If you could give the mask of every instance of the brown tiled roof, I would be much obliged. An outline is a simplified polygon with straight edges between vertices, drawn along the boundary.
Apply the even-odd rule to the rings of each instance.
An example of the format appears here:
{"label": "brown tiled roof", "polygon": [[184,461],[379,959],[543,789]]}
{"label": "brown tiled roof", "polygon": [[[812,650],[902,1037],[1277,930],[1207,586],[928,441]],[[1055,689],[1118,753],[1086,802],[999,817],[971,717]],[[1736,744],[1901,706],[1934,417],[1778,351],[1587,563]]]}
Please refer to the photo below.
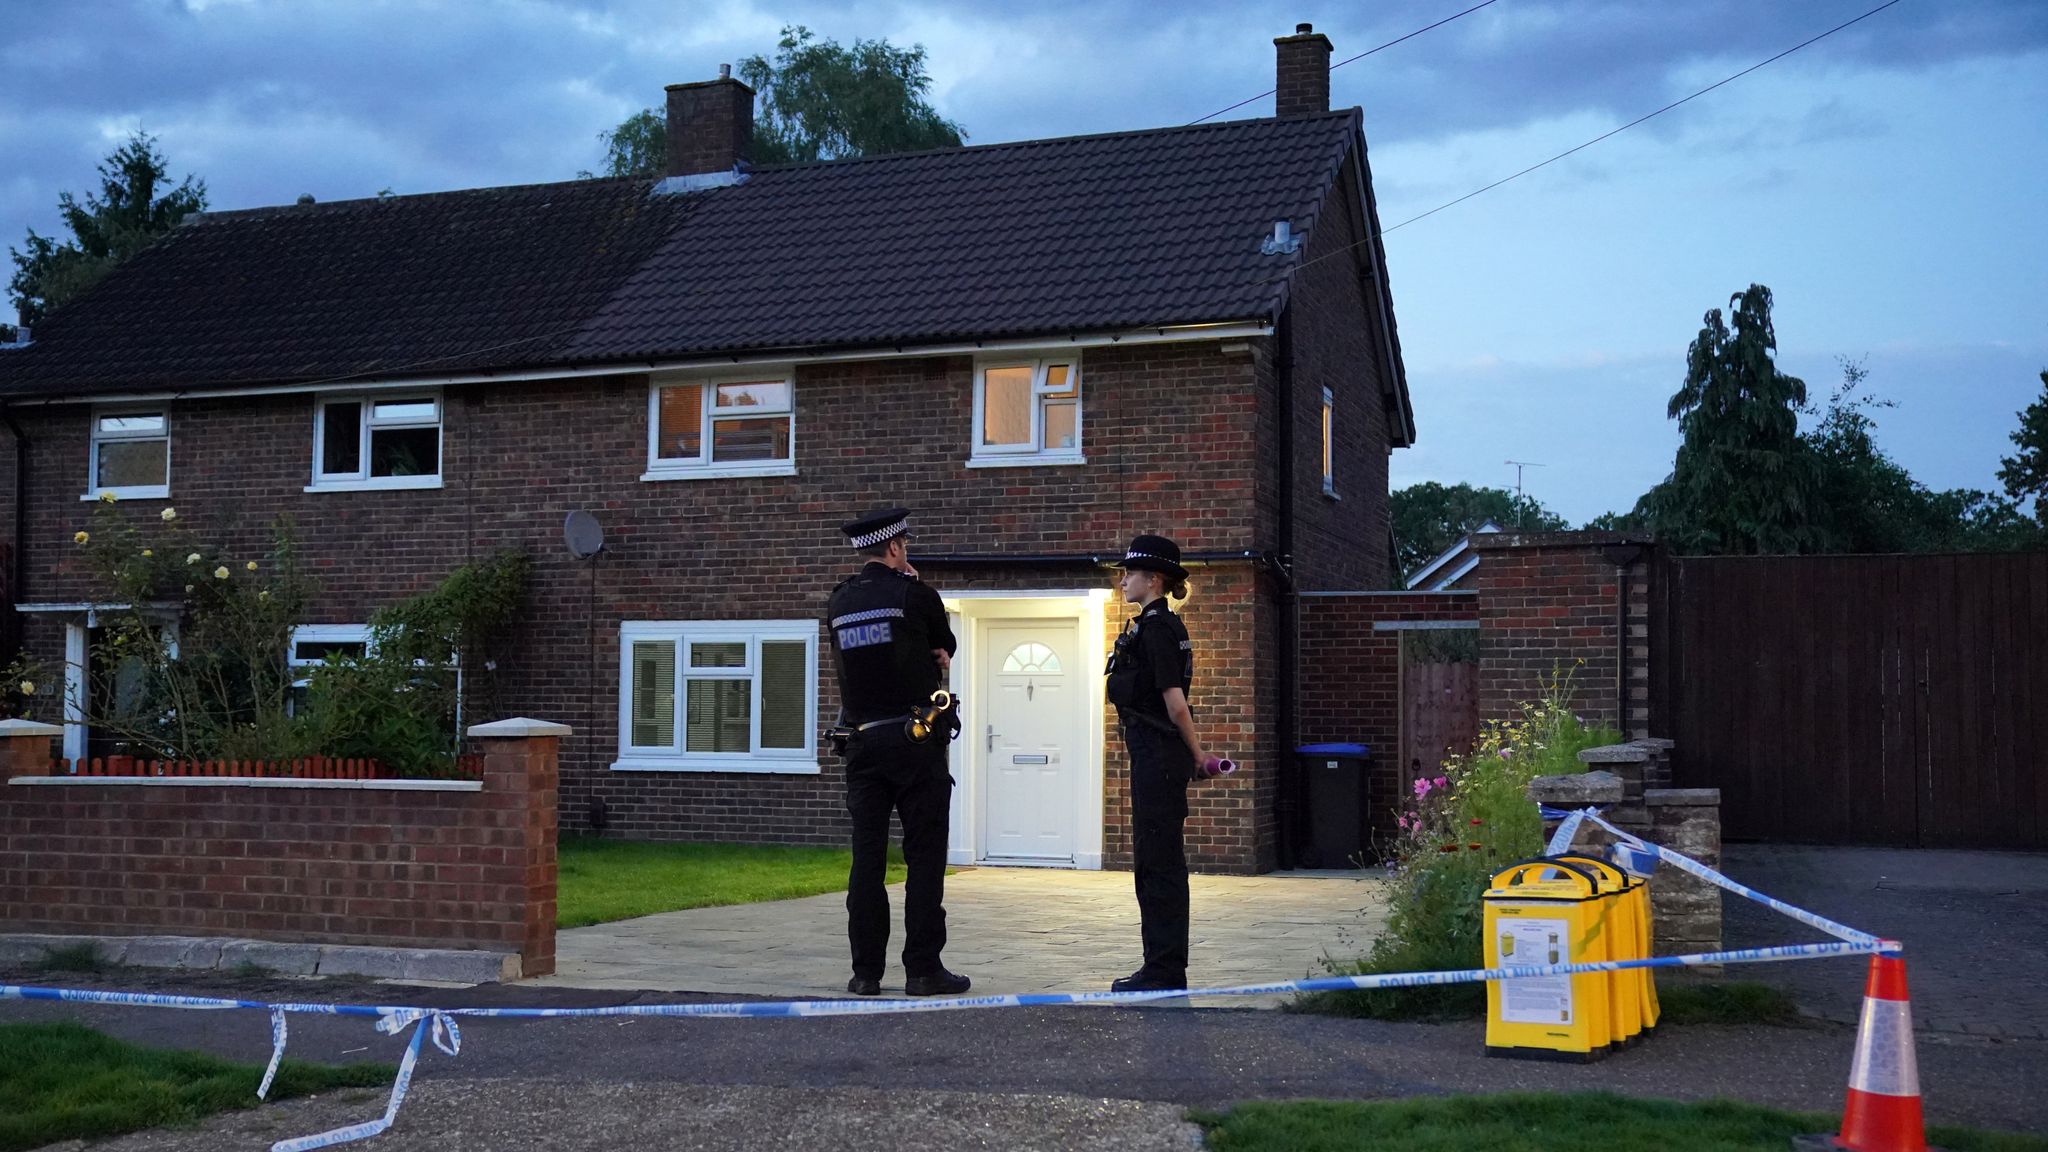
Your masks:
{"label": "brown tiled roof", "polygon": [[674,359],[706,354],[919,344],[1274,317],[1284,300],[1287,272],[1302,256],[1261,252],[1276,220],[1287,219],[1304,239],[1360,132],[1355,110],[1287,120],[1252,120],[762,169],[737,186],[658,194],[647,180],[584,181],[210,214],[181,227],[35,328],[32,347],[0,351],[0,394],[96,393],[304,382]]}

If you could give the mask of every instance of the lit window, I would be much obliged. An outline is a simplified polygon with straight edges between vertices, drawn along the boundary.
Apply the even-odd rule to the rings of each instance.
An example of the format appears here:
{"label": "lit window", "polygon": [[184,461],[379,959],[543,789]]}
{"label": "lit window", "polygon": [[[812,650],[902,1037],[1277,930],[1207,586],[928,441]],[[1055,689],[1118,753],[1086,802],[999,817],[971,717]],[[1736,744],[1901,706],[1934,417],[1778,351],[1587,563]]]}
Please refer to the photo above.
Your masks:
{"label": "lit window", "polygon": [[102,492],[110,491],[123,498],[155,498],[168,496],[169,464],[168,414],[162,410],[94,414],[87,498],[95,498]]}
{"label": "lit window", "polygon": [[978,367],[975,379],[973,460],[1025,457],[1058,460],[1081,459],[1080,371],[1078,362],[1071,359],[1039,359],[1007,362],[987,362]]}
{"label": "lit window", "polygon": [[622,770],[816,772],[815,730],[817,625],[814,621],[720,622],[629,622],[621,626],[621,755],[614,767]]}
{"label": "lit window", "polygon": [[1334,471],[1333,415],[1334,397],[1333,390],[1325,386],[1322,390],[1321,426],[1321,464],[1322,492],[1327,495],[1335,495]]}
{"label": "lit window", "polygon": [[442,443],[441,404],[436,396],[402,396],[393,398],[357,397],[324,399],[318,406],[315,443],[314,488],[400,488],[439,487]]}
{"label": "lit window", "polygon": [[1063,669],[1055,652],[1046,645],[1035,642],[1027,642],[1017,646],[1006,656],[1001,669],[1005,673],[1026,673],[1056,675],[1062,673]]}
{"label": "lit window", "polygon": [[792,379],[785,374],[754,378],[704,381],[656,382],[650,393],[650,442],[647,479],[706,477],[769,473],[787,474],[793,471],[794,408]]}

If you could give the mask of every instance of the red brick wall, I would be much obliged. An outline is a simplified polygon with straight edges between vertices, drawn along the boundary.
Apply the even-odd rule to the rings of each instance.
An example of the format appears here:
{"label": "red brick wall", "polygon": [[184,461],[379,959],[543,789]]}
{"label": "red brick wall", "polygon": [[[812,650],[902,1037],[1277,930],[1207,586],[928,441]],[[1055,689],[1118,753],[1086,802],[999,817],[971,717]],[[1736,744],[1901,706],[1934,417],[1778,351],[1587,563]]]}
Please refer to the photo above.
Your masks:
{"label": "red brick wall", "polygon": [[[1388,477],[1390,434],[1376,326],[1363,320],[1374,312],[1367,289],[1372,272],[1363,223],[1350,191],[1355,174],[1348,162],[1320,213],[1302,271],[1296,276],[1289,304],[1294,355],[1295,578],[1301,590],[1382,590],[1392,587]],[[1322,389],[1333,392],[1334,497],[1323,493],[1321,459]]]}
{"label": "red brick wall", "polygon": [[[1647,726],[1647,672],[1648,550],[1630,566],[1631,631],[1627,688],[1618,679],[1623,661],[1618,606],[1620,569],[1604,554],[1605,547],[1626,545],[1627,539],[1612,533],[1501,534],[1473,537],[1482,561],[1475,575],[1482,618],[1479,703],[1482,719],[1512,716],[1520,703],[1541,697],[1545,683],[1563,674],[1571,675],[1573,709],[1587,720],[1618,728]],[[1623,714],[1623,698],[1631,698],[1630,714]]]}
{"label": "red brick wall", "polygon": [[1401,685],[1401,631],[1376,628],[1381,623],[1470,621],[1480,618],[1479,598],[1471,592],[1415,593],[1314,594],[1302,598],[1303,631],[1301,713],[1302,743],[1351,742],[1368,744],[1372,754],[1367,800],[1375,831],[1391,830],[1394,807],[1406,780],[1400,762]]}
{"label": "red brick wall", "polygon": [[[484,778],[480,792],[232,785],[0,784],[0,926],[10,931],[126,935],[167,933],[333,943],[519,951],[525,976],[554,971],[556,860],[556,757],[552,739],[486,742]],[[0,779],[27,773],[10,749],[0,759]]]}

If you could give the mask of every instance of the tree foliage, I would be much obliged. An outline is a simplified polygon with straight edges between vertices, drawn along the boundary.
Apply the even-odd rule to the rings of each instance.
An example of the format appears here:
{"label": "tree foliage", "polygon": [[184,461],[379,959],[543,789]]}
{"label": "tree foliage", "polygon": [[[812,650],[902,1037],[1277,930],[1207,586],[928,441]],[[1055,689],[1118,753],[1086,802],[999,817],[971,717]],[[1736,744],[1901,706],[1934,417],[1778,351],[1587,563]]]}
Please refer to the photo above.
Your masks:
{"label": "tree foliage", "polygon": [[1818,502],[1818,473],[1799,435],[1798,417],[1808,398],[1804,382],[1778,370],[1769,288],[1754,284],[1731,298],[1727,317],[1719,308],[1706,312],[1702,328],[1688,350],[1684,383],[1668,404],[1668,415],[1679,423],[1682,439],[1671,475],[1650,494],[1648,509],[1660,533],[1684,551],[1750,554],[1811,551],[1816,543],[1812,521]]}
{"label": "tree foliage", "polygon": [[1452,545],[1457,539],[1491,521],[1504,528],[1531,531],[1560,531],[1568,527],[1567,522],[1544,507],[1538,500],[1499,488],[1475,487],[1465,483],[1448,486],[1434,482],[1422,482],[1393,492],[1390,498],[1397,564],[1404,578]]}
{"label": "tree foliage", "polygon": [[[885,40],[856,39],[850,46],[819,38],[807,27],[784,26],[773,61],[758,54],[740,61],[737,75],[758,94],[751,159],[755,165],[798,163],[958,146],[965,136],[959,125],[940,116],[929,102],[930,81],[924,47],[897,48]],[[598,138],[606,145],[604,176],[660,176],[666,165],[666,112],[645,108]]]}
{"label": "tree foliage", "polygon": [[208,204],[205,184],[189,175],[173,187],[169,181],[169,165],[154,137],[138,132],[107,156],[99,166],[100,190],[86,195],[82,205],[69,191],[59,195],[59,209],[71,239],[60,241],[29,230],[24,249],[9,248],[16,270],[9,286],[16,305],[31,324],[85,291],[119,264]]}
{"label": "tree foliage", "polygon": [[2015,455],[2002,458],[1998,477],[2010,499],[2021,502],[2033,500],[2033,518],[2044,530],[2048,530],[2048,369],[2040,373],[2043,388],[2041,397],[2018,414],[2019,428],[2009,437],[2018,450]]}
{"label": "tree foliage", "polygon": [[2021,451],[1999,471],[2005,494],[1968,489],[1932,490],[1915,479],[1875,443],[1876,414],[1894,405],[1866,390],[1868,373],[1860,362],[1842,360],[1842,379],[1823,405],[1808,403],[1804,383],[1777,371],[1769,289],[1756,285],[1732,299],[1730,320],[1714,309],[1688,352],[1686,383],[1668,405],[1684,436],[1672,474],[1623,513],[1607,513],[1587,527],[1654,531],[1683,553],[1875,553],[2013,550],[2048,545],[2048,525],[2025,515],[2024,502],[2044,489],[2044,445],[2048,445],[2048,372],[2043,372],[2044,398],[2020,415],[2021,427],[2011,438]]}

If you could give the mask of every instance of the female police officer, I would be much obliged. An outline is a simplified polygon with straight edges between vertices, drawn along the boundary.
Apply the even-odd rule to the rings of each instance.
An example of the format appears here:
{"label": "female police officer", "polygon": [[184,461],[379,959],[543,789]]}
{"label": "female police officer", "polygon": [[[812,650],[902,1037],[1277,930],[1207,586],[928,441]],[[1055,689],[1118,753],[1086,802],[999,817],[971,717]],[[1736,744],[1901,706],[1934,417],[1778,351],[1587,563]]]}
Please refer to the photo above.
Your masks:
{"label": "female police officer", "polygon": [[1108,696],[1117,709],[1129,764],[1136,894],[1141,916],[1143,964],[1133,975],[1113,981],[1112,991],[1140,991],[1185,988],[1189,949],[1189,885],[1183,835],[1188,809],[1185,788],[1207,759],[1186,701],[1193,677],[1193,652],[1185,626],[1169,607],[1167,597],[1185,599],[1187,574],[1177,544],[1159,535],[1138,535],[1129,546],[1120,583],[1125,601],[1140,605],[1140,612],[1116,642],[1108,667]]}

